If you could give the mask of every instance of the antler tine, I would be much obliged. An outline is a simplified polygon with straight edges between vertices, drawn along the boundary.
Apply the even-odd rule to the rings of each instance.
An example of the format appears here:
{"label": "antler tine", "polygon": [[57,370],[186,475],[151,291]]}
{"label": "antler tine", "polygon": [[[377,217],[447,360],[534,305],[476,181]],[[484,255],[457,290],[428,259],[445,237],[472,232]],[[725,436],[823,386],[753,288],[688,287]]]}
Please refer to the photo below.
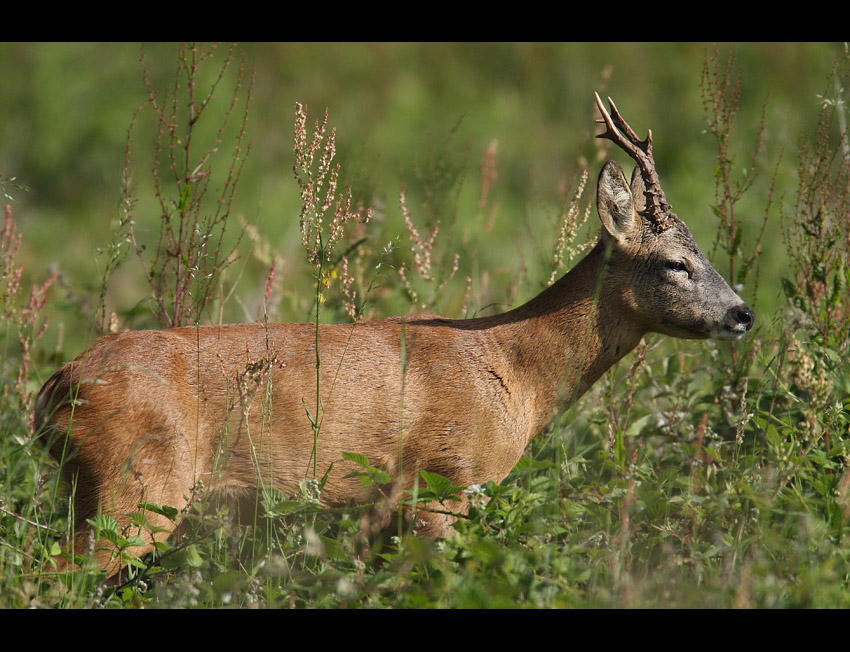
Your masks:
{"label": "antler tine", "polygon": [[652,160],[652,139],[651,130],[648,130],[648,137],[644,140],[640,140],[636,133],[622,117],[612,99],[608,96],[608,100],[611,108],[611,117],[612,121],[620,131],[624,133],[631,142],[638,147]]}
{"label": "antler tine", "polygon": [[[595,92],[597,105],[604,119],[595,121],[606,124],[606,131],[596,138],[607,138],[616,144],[633,158],[638,164],[641,170],[645,175],[654,170],[654,163],[651,153],[652,149],[651,130],[646,140],[641,141],[635,132],[622,117],[610,97],[608,99],[611,109],[611,114],[606,110],[600,96]],[[624,133],[628,140],[627,141],[620,132]]]}
{"label": "antler tine", "polygon": [[[596,136],[598,138],[606,138],[625,148],[625,144],[621,136],[615,127],[611,117],[605,108],[598,93],[595,93],[596,102],[603,119],[597,119],[595,122],[606,125],[606,131],[603,133]],[[612,102],[612,110],[614,106]]]}
{"label": "antler tine", "polygon": [[644,181],[646,201],[646,214],[651,220],[657,233],[671,226],[676,217],[667,201],[660,184],[652,154],[652,135],[649,129],[646,140],[640,140],[634,131],[622,117],[613,101],[608,97],[611,110],[610,114],[605,108],[600,96],[595,92],[596,102],[603,119],[596,122],[606,124],[606,131],[596,137],[609,139],[620,147],[637,163]]}

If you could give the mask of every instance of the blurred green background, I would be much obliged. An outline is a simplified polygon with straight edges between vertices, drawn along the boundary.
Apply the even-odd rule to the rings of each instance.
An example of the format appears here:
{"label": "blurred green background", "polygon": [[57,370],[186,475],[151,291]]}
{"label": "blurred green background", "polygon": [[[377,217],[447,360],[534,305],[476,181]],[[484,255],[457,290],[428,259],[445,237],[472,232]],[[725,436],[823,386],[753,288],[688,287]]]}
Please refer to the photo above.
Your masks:
{"label": "blurred green background", "polygon": [[[256,67],[247,133],[252,146],[233,204],[234,213],[253,225],[285,259],[284,278],[290,292],[306,294],[305,304],[275,317],[286,320],[309,320],[310,270],[299,241],[299,189],[293,178],[292,132],[295,102],[304,103],[312,120],[329,110],[329,124],[337,128],[337,158],[358,199],[374,206],[381,239],[405,232],[397,195],[405,187],[413,215],[423,227],[436,217],[454,225],[444,249],[461,253],[459,280],[444,290],[456,298],[438,302],[437,308],[457,317],[468,273],[480,289],[482,270],[489,270],[487,293],[475,294],[471,314],[505,297],[520,268],[531,268],[516,300],[527,300],[549,276],[541,271],[550,260],[559,206],[558,184],[574,189],[582,163],[587,164],[591,178],[583,201],[593,199],[600,151],[593,92],[610,95],[639,135],[652,128],[659,174],[674,211],[687,222],[704,251],[710,252],[718,223],[710,207],[715,197],[715,139],[706,130],[701,84],[704,62],[714,46],[700,43],[346,44],[240,44],[234,62]],[[78,297],[95,296],[104,264],[95,251],[106,245],[119,212],[127,128],[146,94],[138,44],[0,44],[0,176],[26,186],[28,192],[6,185],[23,241],[20,259],[30,280],[44,279],[48,268],[60,270],[63,285],[52,288],[51,327],[43,346],[56,346],[56,323],[65,323],[64,345],[71,358],[87,338],[84,320],[94,305]],[[759,230],[767,207],[771,175],[778,169],[774,201],[764,241],[758,298],[746,286],[741,293],[767,324],[779,307],[779,279],[785,264],[779,217],[788,213],[795,189],[796,152],[801,129],[814,123],[839,44],[721,44],[718,48],[721,67],[732,50],[742,80],[731,150],[739,170],[747,166],[756,142],[763,108],[766,126],[758,161],[762,176],[735,211],[749,239]],[[150,172],[156,131],[151,115],[141,114],[134,130],[131,170],[139,232],[155,245],[159,225]],[[493,230],[482,234],[470,218],[477,210],[480,158],[493,140],[498,141],[498,180],[491,199],[500,206]],[[112,281],[107,308],[128,311],[150,292],[131,253]],[[262,291],[263,265],[253,260],[240,280],[241,302],[225,315],[227,321],[251,319]],[[176,44],[153,44],[143,48],[153,83],[164,93],[175,77]],[[228,73],[216,95],[216,112],[226,109],[235,75]],[[229,141],[223,141],[218,166],[229,165]],[[610,153],[625,166],[632,164],[622,152]],[[218,74],[215,60],[204,69],[207,76]],[[134,328],[151,325],[138,318],[126,323]],[[388,303],[381,310],[405,310],[404,305]],[[724,260],[714,260],[721,274],[727,270]],[[589,223],[596,233],[595,208]]]}

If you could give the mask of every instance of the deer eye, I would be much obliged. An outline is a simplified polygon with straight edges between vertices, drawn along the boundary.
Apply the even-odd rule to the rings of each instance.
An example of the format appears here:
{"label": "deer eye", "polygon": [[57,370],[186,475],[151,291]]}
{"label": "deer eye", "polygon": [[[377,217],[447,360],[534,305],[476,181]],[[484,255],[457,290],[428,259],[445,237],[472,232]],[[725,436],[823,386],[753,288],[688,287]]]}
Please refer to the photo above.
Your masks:
{"label": "deer eye", "polygon": [[664,262],[665,269],[675,272],[685,272],[688,274],[688,278],[692,278],[692,274],[688,265],[684,261],[678,260],[669,260]]}

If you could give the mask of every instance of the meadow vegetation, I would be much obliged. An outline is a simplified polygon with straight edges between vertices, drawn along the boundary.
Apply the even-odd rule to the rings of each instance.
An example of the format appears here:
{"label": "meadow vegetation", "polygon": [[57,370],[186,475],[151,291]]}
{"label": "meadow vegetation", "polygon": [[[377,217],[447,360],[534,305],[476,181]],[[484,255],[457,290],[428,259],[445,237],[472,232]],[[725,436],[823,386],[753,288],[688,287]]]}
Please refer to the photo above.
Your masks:
{"label": "meadow vegetation", "polygon": [[[74,46],[0,45],[0,74],[8,91],[0,112],[0,180],[5,206],[0,234],[0,607],[849,607],[850,603],[850,180],[847,98],[850,53],[845,45],[422,45]],[[32,434],[33,397],[49,375],[107,331],[240,321],[339,322],[429,310],[456,318],[493,314],[525,302],[572,266],[598,237],[594,190],[602,160],[625,157],[594,136],[594,89],[611,96],[637,131],[652,128],[658,170],[668,198],[717,268],[756,312],[756,328],[739,342],[680,341],[651,334],[575,405],[557,416],[502,483],[458,488],[428,472],[406,502],[439,500],[451,511],[455,494],[466,491],[473,507],[450,537],[437,542],[412,536],[402,522],[387,540],[367,536],[361,508],[329,509],[320,504],[324,469],[314,468],[296,496],[263,489],[253,522],[236,523],[229,506],[199,497],[182,516],[187,527],[145,559],[127,558],[129,569],[114,588],[90,565],[58,579],[51,569],[69,525],[68,488]],[[171,505],[142,504],[129,529],[104,516],[94,524],[120,555],[154,511],[178,519]],[[392,479],[355,450],[361,483],[381,488]],[[320,405],[304,406],[317,446],[321,446]]]}

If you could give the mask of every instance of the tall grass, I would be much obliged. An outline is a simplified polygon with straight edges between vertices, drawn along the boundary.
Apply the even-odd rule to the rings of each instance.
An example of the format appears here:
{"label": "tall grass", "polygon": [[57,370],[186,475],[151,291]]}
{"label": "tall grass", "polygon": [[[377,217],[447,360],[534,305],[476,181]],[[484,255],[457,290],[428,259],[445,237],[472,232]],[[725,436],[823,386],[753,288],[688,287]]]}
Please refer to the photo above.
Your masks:
{"label": "tall grass", "polygon": [[[2,235],[4,359],[0,392],[0,606],[417,607],[843,607],[850,606],[850,471],[850,369],[848,363],[850,309],[850,162],[845,89],[850,57],[837,60],[811,124],[803,124],[796,156],[797,188],[781,189],[778,160],[766,161],[759,149],[771,125],[766,111],[744,167],[737,160],[738,61],[709,48],[701,78],[706,127],[717,143],[714,264],[753,306],[758,283],[780,283],[785,307],[774,316],[757,311],[755,332],[738,343],[684,342],[651,336],[592,388],[578,405],[557,416],[503,483],[459,488],[432,474],[424,475],[407,505],[438,500],[451,511],[454,493],[466,491],[472,508],[451,537],[437,542],[409,536],[402,527],[388,541],[370,536],[358,508],[328,509],[320,504],[322,473],[317,467],[294,497],[266,487],[249,525],[237,523],[229,506],[200,497],[182,517],[185,527],[152,557],[138,562],[118,587],[103,587],[96,570],[84,568],[73,582],[46,574],[67,524],[67,503],[50,492],[56,470],[30,438],[33,393],[58,362],[40,354],[36,343],[47,327],[53,276],[37,280],[29,293],[22,291],[16,213],[7,207]],[[298,107],[293,154],[302,203],[301,227],[314,290],[307,309],[317,325],[378,314],[389,297],[407,299],[410,311],[433,308],[463,316],[491,309],[486,278],[494,272],[471,264],[496,220],[504,219],[495,144],[483,150],[476,192],[478,241],[465,235],[459,221],[461,172],[471,157],[448,144],[440,155],[419,166],[416,194],[398,188],[399,205],[382,207],[371,221],[342,229],[349,217],[367,214],[351,193],[339,193],[346,170],[333,164],[335,136],[323,119],[309,135],[305,110]],[[157,115],[157,171],[165,167],[176,189],[169,194],[155,184],[162,215],[159,245],[146,247],[135,233],[131,245],[142,258],[151,290],[150,311],[164,325],[215,321],[209,299],[222,287],[220,272],[235,260],[228,247],[217,250],[199,286],[200,257],[212,242],[198,188],[220,138],[193,136],[194,114],[179,134],[151,82],[145,102]],[[592,166],[563,183],[549,225],[532,227],[545,267],[517,261],[530,286],[543,286],[581,255],[590,198],[585,189]],[[280,255],[266,251],[262,319],[301,320],[306,302],[294,297],[286,315]],[[780,229],[790,262],[782,282],[760,274],[766,232]],[[229,72],[231,53],[218,60],[193,49],[180,51],[177,82],[215,62],[213,80]],[[210,214],[227,216],[247,134],[246,111],[236,134],[231,176]],[[352,450],[362,482],[391,492],[389,475]],[[125,221],[116,223],[114,243],[129,235],[134,200],[131,185],[125,184]],[[314,446],[321,447],[322,388],[315,406],[305,406],[314,426]],[[134,534],[106,522],[98,524],[119,543]],[[247,228],[252,254],[261,259],[262,236]],[[165,141],[182,143],[186,157],[173,158]],[[762,203],[762,213],[740,210],[742,201]],[[145,507],[178,518],[167,505]],[[135,527],[148,527],[141,511]],[[199,105],[189,91],[188,110]]]}

